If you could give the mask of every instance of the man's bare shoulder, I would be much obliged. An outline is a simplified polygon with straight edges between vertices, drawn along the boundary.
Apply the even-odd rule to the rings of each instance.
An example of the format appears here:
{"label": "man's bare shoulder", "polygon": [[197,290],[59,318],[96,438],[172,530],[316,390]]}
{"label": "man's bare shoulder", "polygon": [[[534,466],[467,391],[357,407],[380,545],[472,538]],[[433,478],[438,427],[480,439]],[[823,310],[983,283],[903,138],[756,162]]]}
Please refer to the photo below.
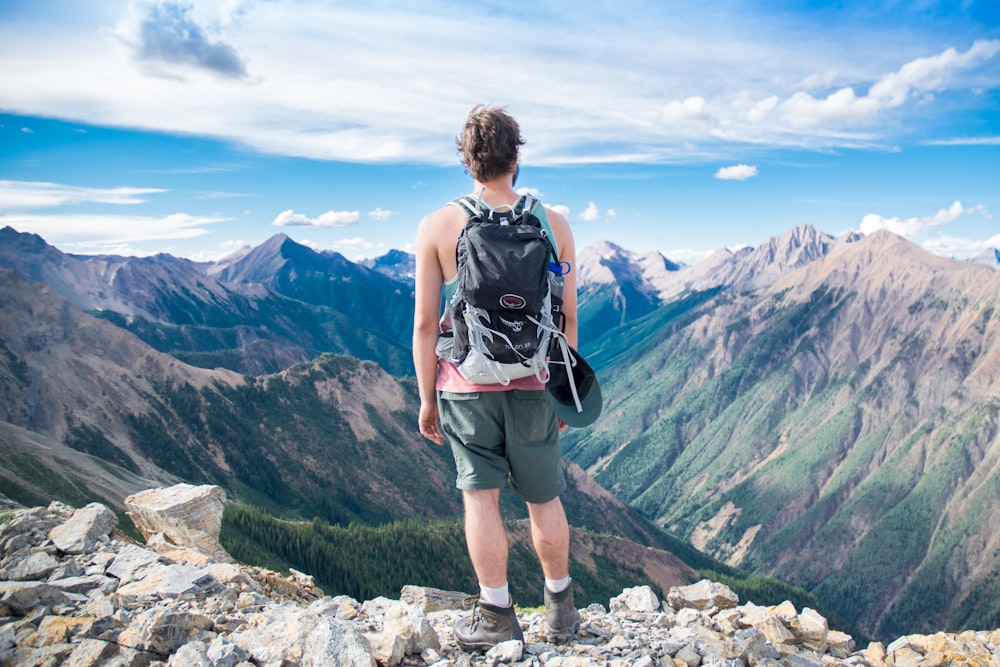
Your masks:
{"label": "man's bare shoulder", "polygon": [[432,212],[424,217],[419,224],[418,235],[423,236],[432,243],[437,243],[448,240],[454,243],[466,221],[466,216],[461,210],[453,206],[446,205]]}
{"label": "man's bare shoulder", "polygon": [[546,213],[549,219],[549,223],[556,238],[560,251],[560,256],[572,255],[575,251],[572,231],[569,223],[565,216],[552,208],[546,206]]}
{"label": "man's bare shoulder", "polygon": [[545,209],[551,225],[555,224],[568,227],[569,223],[563,214],[546,204]]}

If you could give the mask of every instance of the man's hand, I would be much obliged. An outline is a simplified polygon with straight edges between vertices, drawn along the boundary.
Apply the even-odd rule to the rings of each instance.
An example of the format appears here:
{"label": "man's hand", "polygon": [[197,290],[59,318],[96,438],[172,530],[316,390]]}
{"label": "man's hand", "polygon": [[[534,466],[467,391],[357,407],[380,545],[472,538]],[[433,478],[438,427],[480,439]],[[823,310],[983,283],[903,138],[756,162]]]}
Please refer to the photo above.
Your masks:
{"label": "man's hand", "polygon": [[421,402],[419,414],[419,429],[421,434],[426,438],[438,445],[443,445],[445,439],[438,428],[438,422],[439,414],[436,402]]}

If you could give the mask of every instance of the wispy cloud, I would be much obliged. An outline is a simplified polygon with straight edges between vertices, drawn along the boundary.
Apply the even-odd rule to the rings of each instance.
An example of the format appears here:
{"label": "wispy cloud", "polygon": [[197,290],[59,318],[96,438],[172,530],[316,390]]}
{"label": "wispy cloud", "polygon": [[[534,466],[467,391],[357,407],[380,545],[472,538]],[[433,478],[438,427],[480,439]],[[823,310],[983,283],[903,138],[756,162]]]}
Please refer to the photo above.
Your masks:
{"label": "wispy cloud", "polygon": [[885,217],[873,213],[865,215],[860,226],[860,231],[865,234],[869,234],[884,229],[905,237],[910,237],[934,227],[948,224],[954,222],[963,216],[980,215],[988,219],[993,218],[984,205],[977,205],[970,207],[964,207],[960,201],[955,201],[950,207],[942,209],[930,216],[905,218],[893,217]]}
{"label": "wispy cloud", "polygon": [[591,200],[585,210],[580,213],[579,219],[585,222],[596,222],[600,221],[609,222],[617,217],[617,212],[613,209],[607,209],[603,211]]}
{"label": "wispy cloud", "polygon": [[0,180],[0,211],[25,211],[49,208],[71,204],[94,203],[121,205],[143,204],[146,200],[143,195],[161,193],[166,191],[158,188],[139,188],[133,187],[99,188],[83,187],[47,182]]}
{"label": "wispy cloud", "polygon": [[[831,148],[891,144],[902,130],[898,113],[922,103],[924,115],[956,110],[935,100],[969,88],[971,75],[979,87],[990,91],[1000,85],[999,68],[989,66],[1000,49],[1000,40],[928,47],[924,34],[894,35],[893,49],[884,47],[884,26],[855,24],[849,34],[826,35],[823,26],[788,26],[767,15],[738,13],[710,22],[670,5],[644,4],[643,11],[606,17],[600,7],[579,8],[552,1],[530,21],[494,14],[488,5],[385,3],[386,11],[321,1],[184,3],[133,0],[129,13],[104,26],[61,27],[56,39],[25,24],[0,25],[0,102],[4,108],[89,122],[219,138],[267,153],[343,161],[454,164],[453,136],[473,101],[510,105],[530,139],[524,154],[537,165],[715,160],[726,154],[725,145]],[[482,34],[467,27],[488,20],[496,33],[522,36],[504,63],[517,77],[501,86],[478,74],[495,63],[495,54],[482,49]],[[989,105],[989,96],[969,97],[961,105]],[[545,89],[544,97],[520,93]]]}
{"label": "wispy cloud", "polygon": [[1000,146],[1000,136],[990,136],[986,137],[974,137],[931,140],[922,141],[922,145],[939,146]]}
{"label": "wispy cloud", "polygon": [[866,95],[857,95],[853,87],[844,87],[823,98],[816,98],[807,92],[797,92],[779,106],[782,117],[793,127],[798,128],[868,124],[875,123],[881,112],[901,106],[916,96],[944,91],[952,87],[957,74],[993,58],[1000,49],[1000,40],[976,41],[965,53],[950,48],[935,56],[918,58],[903,65],[899,70],[885,74],[870,87]]}
{"label": "wispy cloud", "polygon": [[386,210],[381,208],[377,208],[373,210],[368,212],[368,217],[374,220],[380,221],[384,221],[389,219],[397,213],[390,210]]}
{"label": "wispy cloud", "polygon": [[316,227],[320,228],[331,227],[341,227],[353,225],[360,219],[360,211],[329,211],[315,218],[311,218],[305,215],[295,213],[292,209],[281,212],[272,223],[273,226],[283,227],[287,226],[304,227]]}
{"label": "wispy cloud", "polygon": [[194,238],[208,233],[206,226],[231,220],[227,217],[195,216],[179,213],[163,216],[128,216],[75,214],[53,215],[11,214],[0,215],[0,227],[9,226],[21,232],[28,232],[40,235],[48,242],[70,252],[93,253],[119,253],[124,246],[151,241],[161,241]]}
{"label": "wispy cloud", "polygon": [[1000,248],[1000,233],[989,238],[978,240],[953,236],[942,236],[930,239],[921,244],[924,249],[935,254],[960,259],[969,259]]}
{"label": "wispy cloud", "polygon": [[715,173],[714,178],[722,180],[746,180],[758,175],[758,168],[754,166],[742,164],[721,168]]}

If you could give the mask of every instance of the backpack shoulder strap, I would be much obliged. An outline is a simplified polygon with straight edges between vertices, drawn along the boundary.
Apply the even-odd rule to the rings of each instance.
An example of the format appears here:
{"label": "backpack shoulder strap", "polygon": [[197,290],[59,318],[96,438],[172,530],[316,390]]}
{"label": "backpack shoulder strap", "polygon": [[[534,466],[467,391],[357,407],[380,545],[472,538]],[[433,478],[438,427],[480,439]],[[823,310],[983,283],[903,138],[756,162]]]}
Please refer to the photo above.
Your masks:
{"label": "backpack shoulder strap", "polygon": [[[517,215],[526,210],[537,217],[547,238],[551,244],[555,261],[558,261],[559,254],[558,245],[544,206],[537,198],[530,194],[524,194],[519,197],[512,208]],[[448,204],[462,210],[469,219],[483,214],[480,200],[471,195],[464,195],[448,202]]]}
{"label": "backpack shoulder strap", "polygon": [[545,207],[536,200],[536,204],[532,211],[539,220],[544,231],[552,246],[556,260],[558,262],[559,254],[558,244],[551,226]]}
{"label": "backpack shoulder strap", "polygon": [[534,213],[540,202],[536,198],[529,194],[522,194],[517,200],[512,207],[515,214],[519,215],[526,211],[529,214]]}
{"label": "backpack shoulder strap", "polygon": [[470,195],[466,195],[448,202],[448,204],[457,208],[463,211],[468,219],[481,214],[478,208],[478,202]]}

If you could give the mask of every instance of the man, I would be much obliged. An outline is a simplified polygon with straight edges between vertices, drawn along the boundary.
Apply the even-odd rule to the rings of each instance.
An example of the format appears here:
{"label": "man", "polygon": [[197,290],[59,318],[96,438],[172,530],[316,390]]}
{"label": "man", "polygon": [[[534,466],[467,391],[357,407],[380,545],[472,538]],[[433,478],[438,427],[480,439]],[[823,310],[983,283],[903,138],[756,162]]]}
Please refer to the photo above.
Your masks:
{"label": "man", "polygon": [[[455,625],[456,642],[465,650],[484,649],[506,640],[523,638],[507,585],[508,538],[499,510],[500,489],[508,482],[528,506],[532,541],[545,577],[546,630],[549,641],[563,642],[574,635],[578,621],[568,569],[569,529],[559,495],[566,487],[560,463],[559,432],[566,425],[559,423],[542,383],[534,375],[504,384],[477,384],[465,379],[450,361],[438,358],[435,350],[441,326],[448,326],[447,316],[440,322],[443,289],[446,300],[454,293],[457,283],[456,245],[468,217],[459,207],[446,205],[420,221],[416,243],[416,295],[413,352],[420,396],[419,428],[422,435],[441,446],[447,439],[455,457],[458,474],[457,485],[463,493],[466,541],[480,588],[479,600],[471,615]],[[520,146],[524,144],[517,121],[502,109],[480,105],[473,108],[457,141],[463,165],[474,181],[474,194],[491,209],[513,205],[520,195],[514,190]],[[566,217],[546,207],[539,217],[547,219],[561,261],[575,268],[575,246]],[[571,347],[577,346],[577,306],[575,270],[565,276],[563,298],[564,332]]]}

